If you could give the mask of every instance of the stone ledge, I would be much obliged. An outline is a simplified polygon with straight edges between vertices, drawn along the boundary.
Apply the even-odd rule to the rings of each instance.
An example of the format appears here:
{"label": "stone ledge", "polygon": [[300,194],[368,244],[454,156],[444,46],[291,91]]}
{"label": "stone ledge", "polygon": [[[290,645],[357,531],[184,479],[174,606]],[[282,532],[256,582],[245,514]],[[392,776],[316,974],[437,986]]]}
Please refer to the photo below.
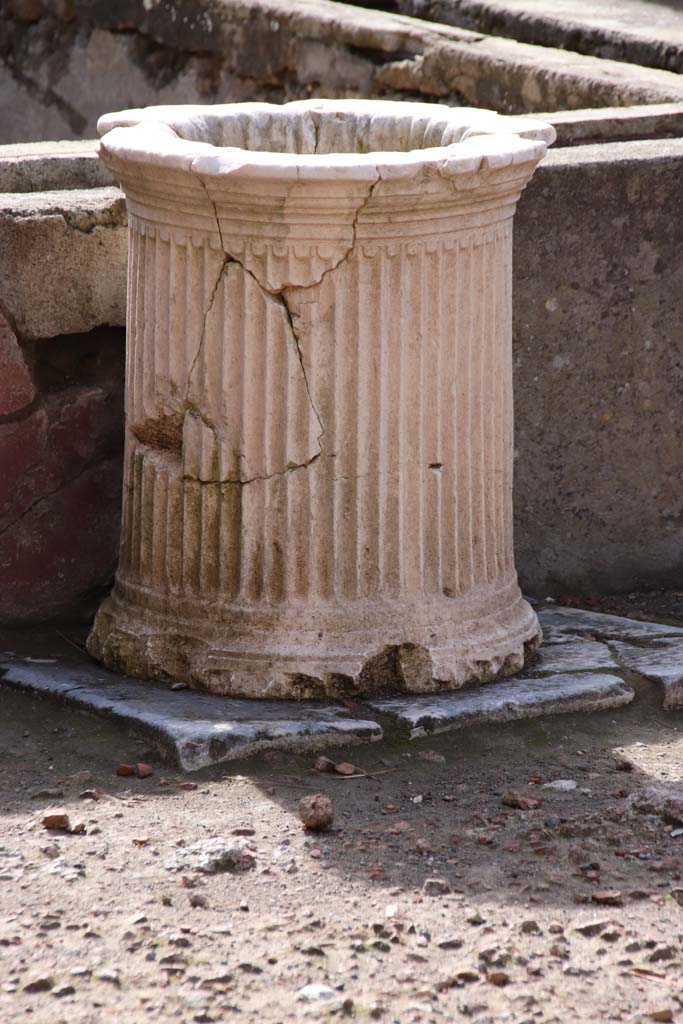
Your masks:
{"label": "stone ledge", "polygon": [[125,325],[127,235],[125,202],[118,188],[107,187],[64,191],[0,194],[0,301],[13,322],[17,333],[23,341],[86,332],[100,325]]}
{"label": "stone ledge", "polygon": [[545,114],[530,115],[553,125],[558,133],[553,152],[561,148],[592,143],[600,143],[672,138],[683,135],[683,103],[666,103],[621,107],[557,111]]}
{"label": "stone ledge", "polygon": [[654,622],[637,620],[567,607],[559,607],[554,605],[537,608],[537,613],[544,635],[544,644],[563,643],[574,640],[578,637],[587,636],[592,639],[609,640],[651,640],[667,637],[683,637],[683,627]]}
{"label": "stone ledge", "polygon": [[95,139],[90,140],[25,143],[0,146],[0,193],[30,193],[42,191],[67,190],[106,187],[115,184],[114,180],[98,158],[99,142]]}
{"label": "stone ledge", "polygon": [[559,47],[585,54],[679,72],[683,71],[683,17],[674,4],[649,0],[613,0],[608,4],[597,4],[589,0],[557,0],[550,4],[543,0],[394,0],[393,6],[403,13],[471,30],[490,33],[544,47]]}
{"label": "stone ledge", "polygon": [[666,710],[683,710],[683,635],[666,639],[657,638],[642,646],[625,642],[615,642],[613,646],[617,659],[621,665],[642,675],[646,678],[661,685],[664,692],[662,707]]}
{"label": "stone ledge", "polygon": [[[167,4],[140,4],[139,0],[120,0],[116,4],[75,0],[72,7],[81,29],[74,38],[49,15],[30,27],[6,21],[8,59],[0,70],[0,92],[7,114],[3,137],[8,142],[30,135],[63,137],[93,133],[99,114],[128,105],[133,95],[138,103],[268,99],[280,101],[309,95],[387,97],[419,96],[458,104],[493,107],[507,113],[683,100],[683,84],[675,73],[546,47],[326,0],[224,0],[194,0],[176,5],[176,18],[170,19]],[[18,32],[32,54],[30,92],[23,83],[28,71],[21,64]]]}

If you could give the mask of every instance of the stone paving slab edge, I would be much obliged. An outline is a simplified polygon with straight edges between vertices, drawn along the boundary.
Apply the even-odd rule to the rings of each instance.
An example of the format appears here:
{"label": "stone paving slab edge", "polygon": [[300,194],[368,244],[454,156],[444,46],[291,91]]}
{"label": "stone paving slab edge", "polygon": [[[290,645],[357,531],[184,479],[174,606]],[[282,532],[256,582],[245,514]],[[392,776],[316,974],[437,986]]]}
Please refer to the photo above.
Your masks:
{"label": "stone paving slab edge", "polygon": [[619,707],[634,700],[635,691],[619,677],[608,673],[579,672],[548,675],[535,678],[519,677],[497,683],[487,684],[477,689],[436,696],[388,698],[368,701],[368,706],[379,713],[392,716],[400,728],[407,731],[411,739],[427,735],[460,729],[467,726],[510,722],[523,719],[563,713],[588,712]]}
{"label": "stone paving slab edge", "polygon": [[564,643],[582,636],[597,640],[646,640],[669,637],[683,637],[683,627],[647,621],[638,620],[568,607],[547,606],[535,608],[543,631],[544,644]]}
{"label": "stone paving slab edge", "polygon": [[[579,644],[575,671],[563,671],[535,676],[529,675],[443,695],[406,695],[359,701],[355,713],[330,703],[253,700],[230,698],[190,690],[174,691],[164,684],[119,676],[51,641],[49,657],[34,657],[21,650],[0,652],[0,682],[36,696],[61,700],[82,711],[112,717],[150,739],[186,772],[271,749],[312,749],[381,740],[387,727],[413,739],[431,733],[560,713],[585,712],[619,707],[632,701],[636,692],[619,677],[606,671],[586,671],[597,660],[600,668],[609,663],[599,649],[604,645]],[[568,669],[573,659],[567,643],[564,664]],[[562,665],[562,659],[547,663]]]}
{"label": "stone paving slab edge", "polygon": [[669,639],[655,639],[644,645],[631,644],[627,642],[614,642],[612,646],[618,660],[623,667],[633,670],[649,680],[660,684],[664,692],[662,706],[664,710],[683,710],[683,637],[679,638],[674,637]]}
{"label": "stone paving slab edge", "polygon": [[164,752],[185,771],[193,771],[218,763],[251,755],[266,749],[318,749],[326,746],[380,740],[384,734],[380,723],[351,716],[344,708],[310,702],[254,701],[227,698],[188,690],[174,691],[164,684],[118,677],[88,663],[76,667],[40,659],[28,662],[3,655],[0,659],[0,673],[4,684],[37,695],[59,699],[84,711],[111,717],[134,728],[160,745]]}

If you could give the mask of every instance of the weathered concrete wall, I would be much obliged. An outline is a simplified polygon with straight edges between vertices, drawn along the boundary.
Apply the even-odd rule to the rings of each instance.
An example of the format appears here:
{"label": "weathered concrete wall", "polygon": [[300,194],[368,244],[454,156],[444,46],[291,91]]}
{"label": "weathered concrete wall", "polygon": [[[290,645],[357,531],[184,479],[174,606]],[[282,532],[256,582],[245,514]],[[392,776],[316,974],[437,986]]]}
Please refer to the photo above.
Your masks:
{"label": "weathered concrete wall", "polygon": [[517,453],[515,487],[517,561],[525,585],[535,593],[620,591],[647,585],[680,585],[683,569],[683,139],[582,146],[550,151],[521,199],[515,224],[514,303],[516,442]]}
{"label": "weathered concrete wall", "polygon": [[320,0],[115,0],[10,0],[0,12],[0,142],[93,136],[98,115],[106,111],[157,103],[206,102],[261,99],[278,101],[315,95],[420,98],[520,112],[683,100],[683,83],[678,75],[441,25]]}

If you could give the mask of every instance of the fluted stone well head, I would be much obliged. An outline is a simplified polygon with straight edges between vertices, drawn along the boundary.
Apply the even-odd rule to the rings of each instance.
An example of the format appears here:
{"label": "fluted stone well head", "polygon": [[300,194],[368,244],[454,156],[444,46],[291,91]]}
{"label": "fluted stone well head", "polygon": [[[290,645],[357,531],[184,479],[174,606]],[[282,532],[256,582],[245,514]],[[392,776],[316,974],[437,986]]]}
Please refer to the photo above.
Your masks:
{"label": "fluted stone well head", "polygon": [[382,101],[307,101],[294,103],[151,108],[108,115],[100,120],[102,157],[126,191],[130,228],[126,465],[121,560],[113,593],[100,609],[88,646],[110,667],[235,695],[293,697],[369,693],[394,689],[433,692],[516,672],[540,640],[537,618],[518,592],[512,548],[511,226],[516,200],[555,132],[536,119],[502,117],[487,111]]}

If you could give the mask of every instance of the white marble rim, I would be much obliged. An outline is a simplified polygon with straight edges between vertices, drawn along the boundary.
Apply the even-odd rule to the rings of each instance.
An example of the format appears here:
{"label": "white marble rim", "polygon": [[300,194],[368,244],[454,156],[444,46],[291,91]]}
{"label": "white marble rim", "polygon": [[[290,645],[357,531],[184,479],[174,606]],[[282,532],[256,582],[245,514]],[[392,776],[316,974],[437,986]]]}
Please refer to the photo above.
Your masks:
{"label": "white marble rim", "polygon": [[[212,105],[175,105],[132,109],[104,115],[98,121],[102,152],[124,161],[199,174],[208,177],[232,176],[302,180],[336,180],[375,181],[379,178],[413,177],[428,168],[445,177],[539,161],[555,138],[555,128],[537,119],[500,115],[493,111],[434,104],[376,100],[305,100],[285,104],[251,103]],[[201,118],[211,117],[214,121],[279,114],[301,117],[330,114],[396,120],[397,124],[427,116],[459,134],[459,140],[449,145],[406,150],[309,154],[254,150],[186,139],[183,134],[200,131]]]}

